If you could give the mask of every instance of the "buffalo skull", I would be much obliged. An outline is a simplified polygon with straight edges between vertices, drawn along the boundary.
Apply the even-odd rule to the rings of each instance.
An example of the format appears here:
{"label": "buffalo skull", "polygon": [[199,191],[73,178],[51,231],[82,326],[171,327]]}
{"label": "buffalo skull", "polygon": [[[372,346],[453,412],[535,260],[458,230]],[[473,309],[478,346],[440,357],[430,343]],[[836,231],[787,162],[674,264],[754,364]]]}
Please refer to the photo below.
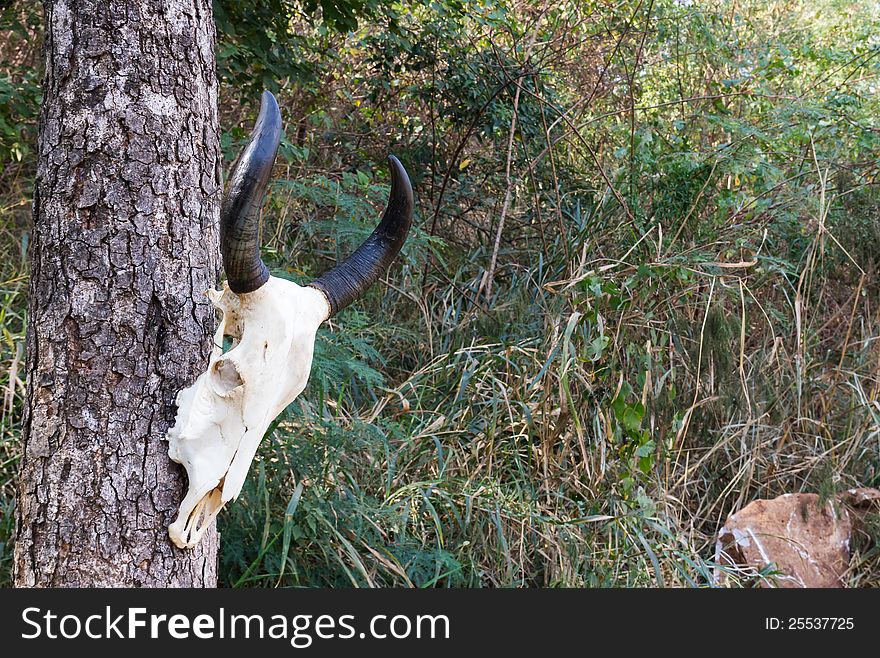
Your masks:
{"label": "buffalo skull", "polygon": [[[186,467],[189,488],[169,531],[170,539],[180,548],[193,547],[227,501],[237,498],[260,441],[273,420],[303,391],[309,378],[316,332],[321,324],[357,298],[388,267],[401,248],[412,222],[413,195],[408,175],[396,157],[389,156],[392,178],[389,204],[376,230],[349,258],[305,287],[270,275],[259,254],[259,211],[280,141],[281,119],[276,99],[264,91],[260,114],[249,142],[233,171],[221,206],[221,252],[227,279],[220,291],[210,289],[206,295],[222,314],[207,370],[176,396],[178,410],[174,426],[167,433],[170,458]],[[228,337],[233,346],[224,353],[223,344]]]}

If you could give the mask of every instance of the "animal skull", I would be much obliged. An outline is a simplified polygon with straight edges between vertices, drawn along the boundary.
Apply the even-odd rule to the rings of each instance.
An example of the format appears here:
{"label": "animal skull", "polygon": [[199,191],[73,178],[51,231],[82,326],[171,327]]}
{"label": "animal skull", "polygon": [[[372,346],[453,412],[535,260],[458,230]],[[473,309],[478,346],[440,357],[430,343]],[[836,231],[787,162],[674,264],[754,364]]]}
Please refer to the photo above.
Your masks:
{"label": "animal skull", "polygon": [[[250,141],[231,176],[221,211],[221,248],[227,280],[221,291],[209,290],[207,295],[222,315],[207,369],[192,385],[177,394],[178,411],[174,426],[168,431],[169,457],[185,467],[189,482],[188,490],[168,534],[180,548],[193,548],[224,505],[238,496],[259,443],[271,423],[306,387],[312,362],[315,336],[319,326],[369,287],[391,263],[405,240],[412,218],[412,191],[407,174],[398,160],[391,155],[392,185],[388,207],[377,229],[348,259],[305,287],[270,275],[260,259],[258,236],[260,203],[272,169],[281,133],[280,113],[273,95],[264,91],[261,112]],[[224,338],[232,338],[233,346],[223,354]]]}

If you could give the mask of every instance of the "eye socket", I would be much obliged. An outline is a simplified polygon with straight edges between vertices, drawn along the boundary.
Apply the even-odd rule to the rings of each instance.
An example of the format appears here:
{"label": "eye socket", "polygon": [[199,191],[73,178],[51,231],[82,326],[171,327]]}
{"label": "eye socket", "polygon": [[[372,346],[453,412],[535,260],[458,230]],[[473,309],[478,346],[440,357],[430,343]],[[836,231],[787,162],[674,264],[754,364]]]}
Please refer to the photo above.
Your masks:
{"label": "eye socket", "polygon": [[216,376],[214,379],[215,388],[219,394],[224,395],[236,388],[243,385],[243,381],[239,372],[233,360],[220,358],[214,364],[213,369]]}

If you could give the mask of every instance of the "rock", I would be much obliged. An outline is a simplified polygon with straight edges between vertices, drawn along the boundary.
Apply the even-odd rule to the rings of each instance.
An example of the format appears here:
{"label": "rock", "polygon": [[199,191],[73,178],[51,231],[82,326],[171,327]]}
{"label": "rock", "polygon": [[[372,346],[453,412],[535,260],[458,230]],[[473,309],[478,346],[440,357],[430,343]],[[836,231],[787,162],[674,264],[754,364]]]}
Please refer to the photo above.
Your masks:
{"label": "rock", "polygon": [[[851,515],[845,506],[831,500],[820,506],[818,495],[806,493],[784,495],[771,500],[756,500],[729,518],[717,536],[715,557],[717,564],[740,569],[744,567],[751,573],[775,565],[771,570],[778,573],[761,582],[763,587],[802,588],[836,588],[845,586],[844,576],[850,560],[850,541],[853,525]],[[716,572],[716,582],[723,585],[728,576],[719,568]],[[863,500],[858,494],[852,494],[854,502]]]}
{"label": "rock", "polygon": [[854,488],[838,494],[838,499],[850,507],[857,513],[865,513],[880,510],[880,490],[872,488]]}

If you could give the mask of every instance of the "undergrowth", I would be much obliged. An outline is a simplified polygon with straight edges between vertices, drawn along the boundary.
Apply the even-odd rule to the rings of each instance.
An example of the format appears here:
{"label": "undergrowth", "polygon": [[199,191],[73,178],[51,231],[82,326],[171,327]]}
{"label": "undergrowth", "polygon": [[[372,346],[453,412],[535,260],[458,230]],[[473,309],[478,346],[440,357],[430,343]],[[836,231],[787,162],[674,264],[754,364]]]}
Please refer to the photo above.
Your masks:
{"label": "undergrowth", "polygon": [[[699,586],[715,584],[714,537],[727,517],[753,500],[802,490],[828,496],[851,487],[880,485],[878,263],[880,228],[878,90],[880,9],[852,2],[732,2],[512,3],[484,1],[398,4],[339,33],[319,20],[291,17],[294,40],[279,42],[298,63],[276,75],[284,57],[264,55],[246,37],[264,14],[237,16],[241,29],[219,34],[225,152],[231,160],[246,137],[256,109],[247,71],[272,71],[286,121],[286,136],[264,220],[264,256],[275,274],[304,282],[352,250],[375,226],[389,184],[382,158],[392,151],[408,166],[417,194],[416,229],[386,280],[319,332],[310,385],[269,430],[239,500],[221,513],[221,582],[227,586]],[[23,84],[33,97],[32,41],[0,46],[0,119],[32,128],[1,134],[0,389],[4,391],[0,439],[0,584],[9,583],[13,486],[22,401],[27,227],[35,113],[4,101],[3,90]],[[849,585],[880,586],[877,518],[869,517],[853,548]],[[739,571],[728,582],[752,587],[773,574]]]}

